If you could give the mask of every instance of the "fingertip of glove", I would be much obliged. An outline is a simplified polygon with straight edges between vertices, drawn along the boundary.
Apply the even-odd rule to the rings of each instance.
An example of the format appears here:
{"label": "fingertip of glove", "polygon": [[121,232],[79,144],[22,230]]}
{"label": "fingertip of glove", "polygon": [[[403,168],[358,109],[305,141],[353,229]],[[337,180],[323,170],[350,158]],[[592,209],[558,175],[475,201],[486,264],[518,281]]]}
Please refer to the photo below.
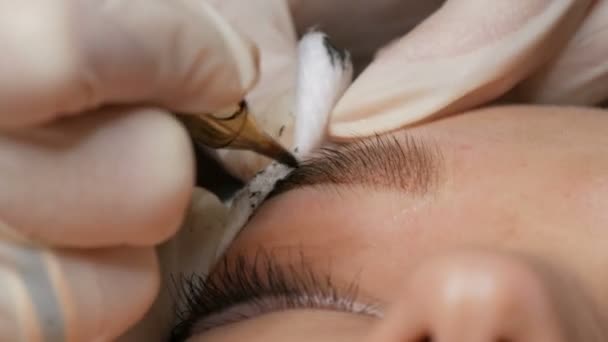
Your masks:
{"label": "fingertip of glove", "polygon": [[57,251],[47,256],[51,274],[64,316],[66,340],[82,341],[89,340],[113,340],[140,320],[152,305],[160,288],[160,278],[158,261],[154,248],[130,248],[119,247],[88,250]]}
{"label": "fingertip of glove", "polygon": [[223,38],[229,56],[233,58],[233,64],[237,71],[241,87],[245,91],[249,90],[254,85],[258,78],[259,64],[259,52],[255,44],[238,31],[225,19],[209,4],[202,4],[210,21],[212,21],[218,32]]}

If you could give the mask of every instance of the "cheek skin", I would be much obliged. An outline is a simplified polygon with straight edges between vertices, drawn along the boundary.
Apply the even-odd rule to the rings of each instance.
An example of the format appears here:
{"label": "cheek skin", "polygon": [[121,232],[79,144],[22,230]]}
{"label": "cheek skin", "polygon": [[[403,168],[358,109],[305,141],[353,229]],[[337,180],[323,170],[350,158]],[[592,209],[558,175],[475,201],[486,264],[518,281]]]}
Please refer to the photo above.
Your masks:
{"label": "cheek skin", "polygon": [[[608,230],[598,228],[608,225],[605,216],[584,203],[602,196],[592,187],[599,177],[584,173],[580,165],[592,165],[592,160],[566,160],[560,155],[550,156],[543,150],[544,158],[524,149],[514,151],[495,144],[483,148],[472,146],[465,153],[445,152],[447,169],[444,186],[440,190],[421,199],[414,199],[401,193],[352,188],[333,189],[307,188],[284,194],[270,201],[262,208],[235,242],[233,250],[248,250],[252,253],[260,246],[277,251],[294,251],[303,246],[307,258],[325,266],[330,259],[332,273],[340,273],[340,278],[351,280],[359,273],[365,285],[361,289],[369,294],[382,293],[390,300],[392,284],[399,284],[421,260],[455,249],[469,247],[508,251],[541,259],[572,275],[592,289],[598,302],[608,304],[607,283],[596,276],[608,268],[608,256],[603,245],[608,235]],[[499,152],[500,158],[492,158],[490,151]],[[531,163],[530,160],[545,160],[545,164]],[[450,148],[461,149],[461,145],[455,144]]]}
{"label": "cheek skin", "polygon": [[[407,215],[407,211],[385,193],[351,192],[339,194],[330,190],[325,191],[309,188],[286,193],[268,202],[256,215],[235,241],[227,253],[255,254],[261,245],[284,260],[293,255],[292,263],[298,261],[301,249],[307,263],[313,263],[313,267],[317,269],[329,270],[334,277],[348,283],[356,279],[365,282],[371,279],[370,286],[361,286],[362,295],[375,295],[377,282],[385,285],[385,279],[393,278],[390,284],[394,284],[400,280],[403,272],[414,260],[401,261],[419,253],[401,247],[412,244],[420,246],[421,241],[416,230],[403,230],[398,222],[414,215]],[[393,246],[395,241],[403,241],[397,247]],[[403,269],[393,272],[396,265]],[[338,205],[344,201],[348,202],[346,206]],[[377,298],[384,301],[389,298]],[[373,215],[364,214],[373,212]]]}
{"label": "cheek skin", "polygon": [[[547,284],[556,285],[554,292],[560,316],[566,317],[593,325],[598,316],[595,312],[607,307],[604,292],[607,285],[605,280],[597,277],[602,274],[602,268],[593,265],[594,260],[608,260],[608,256],[597,252],[604,250],[595,242],[570,227],[548,226],[530,227],[526,219],[511,213],[502,213],[497,209],[488,209],[501,202],[490,203],[486,200],[483,208],[479,206],[480,201],[468,202],[460,201],[457,208],[445,194],[432,197],[433,200],[415,201],[397,193],[376,193],[371,197],[368,190],[356,190],[350,193],[320,192],[314,189],[303,189],[286,194],[274,200],[256,216],[233,246],[241,253],[254,253],[258,245],[273,250],[281,260],[287,260],[283,253],[299,256],[299,248],[314,269],[329,270],[333,278],[348,283],[356,279],[359,283],[361,296],[376,299],[386,307],[402,295],[403,285],[411,278],[417,267],[430,259],[464,249],[475,249],[519,255],[546,270]],[[295,212],[306,212],[307,214],[294,217]],[[579,246],[588,246],[589,250],[581,251]],[[509,207],[504,203],[498,207]],[[596,302],[598,309],[592,307]]]}
{"label": "cheek skin", "polygon": [[[459,121],[435,131],[434,137],[443,148],[447,169],[446,182],[439,197],[420,220],[424,228],[442,230],[458,229],[463,231],[465,242],[490,247],[496,246],[541,257],[576,276],[591,288],[597,302],[608,305],[608,287],[605,280],[597,276],[608,270],[608,253],[604,242],[608,237],[608,176],[608,159],[602,157],[608,153],[608,140],[603,132],[608,124],[606,112],[572,110],[576,116],[576,129],[569,129],[572,124],[559,114],[567,114],[550,108],[533,112],[508,113],[510,116],[496,116],[491,113],[479,117],[463,116]],[[481,129],[492,124],[500,129]],[[557,120],[546,120],[548,114]]]}
{"label": "cheek skin", "polygon": [[302,189],[284,195],[270,202],[258,213],[231,247],[232,251],[254,254],[260,246],[282,255],[298,255],[300,248],[304,250],[306,260],[317,263],[317,267],[326,268],[329,260],[332,273],[338,278],[350,281],[359,274],[364,293],[374,296],[379,293],[387,296],[377,299],[389,301],[413,267],[423,260],[458,248],[473,247],[493,250],[503,249],[580,267],[587,257],[564,245],[562,241],[571,241],[573,245],[590,245],[571,230],[560,230],[553,227],[528,228],[525,217],[507,210],[508,206],[486,201],[483,208],[475,201],[460,199],[460,206],[454,206],[452,198],[437,195],[421,201],[414,200],[397,193],[373,193],[372,197],[367,189],[354,190],[338,195],[334,192],[311,189]]}
{"label": "cheek skin", "polygon": [[608,310],[608,280],[604,276],[608,267],[608,209],[608,157],[607,117],[606,112],[575,110],[508,108],[443,120],[411,130],[409,134],[431,137],[441,148],[446,168],[443,182],[437,192],[417,200],[404,194],[380,190],[345,187],[334,189],[323,187],[294,190],[269,201],[256,215],[231,248],[232,252],[253,253],[261,246],[275,250],[304,250],[304,255],[318,267],[327,267],[328,259],[335,277],[349,281],[356,277],[361,280],[361,292],[389,303],[399,294],[400,285],[410,276],[412,269],[428,258],[463,248],[478,248],[498,252],[508,252],[541,261],[563,277],[577,283],[590,298],[584,303],[596,303],[601,310]]}

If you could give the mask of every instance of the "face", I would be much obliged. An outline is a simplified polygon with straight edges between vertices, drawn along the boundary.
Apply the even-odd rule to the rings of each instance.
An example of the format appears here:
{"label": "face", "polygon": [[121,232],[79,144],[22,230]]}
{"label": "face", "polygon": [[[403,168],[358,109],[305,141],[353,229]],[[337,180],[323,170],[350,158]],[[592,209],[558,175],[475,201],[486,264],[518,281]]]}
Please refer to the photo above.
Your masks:
{"label": "face", "polygon": [[281,184],[245,227],[207,282],[197,285],[189,317],[175,333],[194,341],[508,341],[607,341],[608,280],[608,113],[597,110],[527,107],[505,107],[478,111],[335,148],[308,162]]}

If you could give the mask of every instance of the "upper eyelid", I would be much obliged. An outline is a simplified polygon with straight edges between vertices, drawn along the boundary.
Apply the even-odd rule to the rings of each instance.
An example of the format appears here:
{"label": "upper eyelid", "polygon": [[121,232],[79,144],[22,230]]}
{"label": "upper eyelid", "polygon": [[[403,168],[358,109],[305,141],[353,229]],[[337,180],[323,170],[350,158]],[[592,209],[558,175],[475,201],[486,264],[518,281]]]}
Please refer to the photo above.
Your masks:
{"label": "upper eyelid", "polygon": [[[288,310],[299,310],[310,309],[343,312],[377,318],[383,318],[383,312],[378,306],[374,306],[361,302],[361,303],[354,301],[345,306],[340,304],[341,298],[337,297],[333,298],[322,297],[312,298],[305,298],[301,296],[298,298],[289,298],[285,295],[276,297],[269,296],[255,299],[255,302],[244,302],[236,304],[210,316],[198,321],[194,326],[193,333],[199,334],[212,329],[226,325],[236,323],[270,313]],[[314,294],[308,297],[315,297]]]}
{"label": "upper eyelid", "polygon": [[[176,307],[176,313],[181,322],[175,325],[171,334],[171,341],[181,341],[188,337],[194,324],[204,318],[243,303],[254,303],[258,299],[284,296],[286,299],[290,299],[289,295],[300,295],[315,296],[335,299],[331,307],[325,306],[329,310],[355,313],[362,308],[369,308],[368,315],[381,312],[382,307],[378,301],[368,297],[360,296],[356,279],[350,282],[342,282],[338,283],[332,280],[331,272],[325,272],[319,273],[311,268],[300,251],[300,261],[296,263],[280,263],[276,255],[261,248],[253,257],[247,257],[241,254],[231,258],[225,256],[219,267],[207,279],[200,275],[191,275],[182,286],[177,299],[182,301],[180,306]],[[356,304],[358,308],[352,308],[351,304]],[[315,303],[309,302],[309,308]],[[183,304],[187,304],[184,309]]]}

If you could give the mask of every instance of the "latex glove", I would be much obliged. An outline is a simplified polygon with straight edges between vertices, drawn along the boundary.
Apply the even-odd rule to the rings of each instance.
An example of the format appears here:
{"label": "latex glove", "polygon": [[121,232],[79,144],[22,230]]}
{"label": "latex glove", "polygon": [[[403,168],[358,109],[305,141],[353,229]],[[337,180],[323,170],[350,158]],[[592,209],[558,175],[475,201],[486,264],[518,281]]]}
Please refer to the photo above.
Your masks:
{"label": "latex glove", "polygon": [[[328,117],[337,99],[348,85],[352,75],[352,68],[346,55],[339,57],[340,53],[329,46],[325,36],[318,32],[309,33],[297,43],[286,2],[282,0],[253,0],[243,3],[237,1],[218,2],[218,10],[243,30],[260,47],[261,67],[260,81],[247,97],[253,114],[268,133],[281,140],[286,147],[298,147],[297,155],[301,157],[315,148],[325,136]],[[273,185],[276,177],[288,172],[286,168],[275,164],[261,173],[227,203],[221,203],[214,195],[202,190],[196,191],[189,212],[188,219],[178,234],[159,248],[162,273],[161,291],[154,305],[143,320],[122,337],[119,341],[146,341],[166,339],[177,318],[175,313],[185,309],[180,295],[189,286],[181,284],[193,274],[203,277],[210,271],[229,244]],[[230,150],[221,152],[217,155],[232,171],[247,179],[250,174],[257,172],[267,159],[247,152]]]}
{"label": "latex glove", "polygon": [[[297,66],[298,62],[297,53],[297,44],[298,40],[287,0],[256,0],[240,1],[210,0],[227,20],[254,42],[259,49],[260,55],[260,79],[246,97],[251,111],[257,122],[264,130],[268,134],[285,146],[292,146],[294,118],[293,114],[294,108]],[[269,159],[253,152],[233,150],[217,150],[218,157],[230,173],[244,180],[249,179],[271,161]]]}
{"label": "latex glove", "polygon": [[597,105],[608,100],[608,0],[596,0],[583,22],[563,50],[529,78],[525,80],[515,89],[513,97],[518,100],[535,103],[581,105]]}
{"label": "latex glove", "polygon": [[0,269],[2,327],[0,340],[7,341],[72,341],[111,340],[141,318],[154,300],[159,286],[158,263],[152,246],[170,237],[179,227],[190,198],[193,184],[193,163],[190,142],[183,128],[161,107],[183,112],[207,112],[237,102],[257,78],[256,50],[207,4],[198,0],[145,0],[111,1],[84,0],[28,1],[0,1],[0,133],[0,254],[2,262]]}
{"label": "latex glove", "polygon": [[[258,47],[260,69],[258,82],[246,96],[251,113],[256,117],[256,121],[266,132],[282,142],[284,146],[290,146],[292,141],[292,128],[294,120],[291,114],[294,94],[297,60],[297,40],[287,3],[283,0],[210,0],[209,2],[235,27]],[[153,306],[142,320],[119,339],[119,341],[154,341],[166,338],[175,320],[176,293],[180,292],[179,283],[180,274],[187,276],[191,274],[205,275],[212,267],[224,236],[229,217],[228,207],[211,194],[203,190],[197,190],[194,194],[186,220],[177,234],[158,249],[161,267],[161,287],[160,292]],[[217,156],[226,168],[246,181],[270,160],[252,152],[232,150],[218,150]]]}
{"label": "latex glove", "polygon": [[[596,103],[608,95],[608,82],[604,81],[608,73],[608,47],[605,43],[606,1],[578,0],[551,1],[547,0],[508,0],[492,1],[470,0],[448,0],[443,6],[408,34],[379,52],[375,60],[359,77],[336,106],[329,133],[335,140],[384,132],[422,121],[459,112],[485,103],[501,96],[523,81],[521,88],[513,95],[530,102]],[[407,20],[408,16],[405,12],[402,17]]]}
{"label": "latex glove", "polygon": [[123,335],[116,340],[121,342],[148,341],[162,341],[167,340],[171,329],[176,321],[176,307],[183,281],[182,276],[187,278],[193,274],[202,276],[210,270],[216,260],[215,254],[222,238],[228,218],[228,207],[217,199],[213,194],[201,189],[196,189],[193,194],[192,200],[183,226],[173,238],[157,248],[161,271],[161,284],[159,293],[152,307],[147,312],[144,318]]}

